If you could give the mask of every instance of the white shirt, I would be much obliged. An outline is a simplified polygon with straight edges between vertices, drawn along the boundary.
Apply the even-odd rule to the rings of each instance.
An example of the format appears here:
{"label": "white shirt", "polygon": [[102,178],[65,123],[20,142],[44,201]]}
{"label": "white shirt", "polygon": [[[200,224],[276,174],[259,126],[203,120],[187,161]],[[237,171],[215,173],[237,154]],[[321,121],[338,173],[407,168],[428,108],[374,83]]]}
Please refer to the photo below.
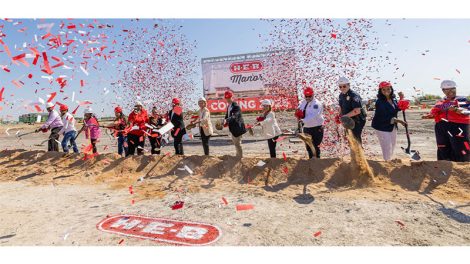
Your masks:
{"label": "white shirt", "polygon": [[271,112],[267,114],[266,118],[263,121],[259,122],[262,127],[264,137],[267,139],[270,139],[274,137],[278,136],[282,134],[281,130],[276,120],[274,112],[271,111]]}
{"label": "white shirt", "polygon": [[[313,127],[322,126],[324,122],[323,111],[323,103],[318,100],[314,99],[310,102],[309,102],[307,107],[305,111],[305,116],[302,120],[304,123],[304,127],[310,128]],[[300,104],[298,108],[299,109],[303,111],[307,102],[306,100],[303,100]]]}
{"label": "white shirt", "polygon": [[73,115],[68,112],[62,117],[62,122],[64,125],[59,133],[60,134],[65,134],[68,132],[73,131],[77,131],[75,127],[75,123],[76,121],[73,116]]}

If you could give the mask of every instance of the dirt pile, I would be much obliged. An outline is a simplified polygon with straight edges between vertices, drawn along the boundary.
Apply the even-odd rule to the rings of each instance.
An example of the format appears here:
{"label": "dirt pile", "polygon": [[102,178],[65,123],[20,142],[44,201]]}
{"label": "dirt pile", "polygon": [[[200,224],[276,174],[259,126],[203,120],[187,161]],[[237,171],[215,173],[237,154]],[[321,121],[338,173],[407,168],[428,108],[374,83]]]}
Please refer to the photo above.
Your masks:
{"label": "dirt pile", "polygon": [[116,154],[100,154],[95,159],[83,160],[83,155],[73,154],[65,157],[63,153],[38,151],[16,150],[5,150],[0,152],[0,181],[25,181],[34,185],[57,184],[104,184],[114,189],[127,188],[132,185],[139,191],[139,199],[164,196],[169,192],[202,192],[224,190],[229,190],[267,195],[274,192],[278,195],[292,196],[294,192],[288,187],[301,185],[335,192],[343,188],[355,188],[371,172],[374,176],[374,184],[363,188],[369,188],[428,193],[456,200],[470,200],[470,164],[444,161],[431,161],[413,162],[398,160],[387,162],[368,160],[369,167],[355,166],[341,158],[302,160],[290,158],[284,159],[264,159],[264,164],[258,164],[262,159],[254,158],[246,158],[238,159],[232,156],[136,156],[123,158]]}

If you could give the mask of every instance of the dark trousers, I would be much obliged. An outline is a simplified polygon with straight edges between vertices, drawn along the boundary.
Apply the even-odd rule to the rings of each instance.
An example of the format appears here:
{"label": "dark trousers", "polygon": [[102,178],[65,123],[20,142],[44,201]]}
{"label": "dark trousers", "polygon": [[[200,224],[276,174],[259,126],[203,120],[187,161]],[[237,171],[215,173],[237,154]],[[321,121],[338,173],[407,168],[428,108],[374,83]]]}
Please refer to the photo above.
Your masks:
{"label": "dark trousers", "polygon": [[362,145],[362,137],[361,137],[363,129],[365,125],[366,121],[364,120],[358,120],[354,119],[355,123],[355,126],[353,130],[352,128],[352,132],[356,140]]}
{"label": "dark trousers", "polygon": [[[311,128],[305,127],[303,129],[303,133],[311,135],[313,144],[315,149],[317,159],[318,158],[320,158],[320,149],[319,145],[322,143],[323,137],[323,126],[318,126],[314,127],[309,127]],[[313,158],[313,152],[307,144],[306,147],[310,159]]]}
{"label": "dark trousers", "polygon": [[93,152],[94,154],[97,153],[97,149],[96,145],[97,139],[91,139],[91,143],[93,148]]}
{"label": "dark trousers", "polygon": [[158,137],[149,137],[149,139],[151,147],[151,154],[160,154],[161,152],[161,143],[162,137],[160,136]]}
{"label": "dark trousers", "polygon": [[124,144],[127,140],[127,137],[122,134],[118,134],[118,154],[121,155],[122,155],[123,151],[125,153],[125,157],[126,155],[127,157],[128,147],[125,147]]}
{"label": "dark trousers", "polygon": [[182,140],[183,135],[181,133],[177,133],[179,134],[174,137],[174,142],[175,154],[178,155],[184,155]]}
{"label": "dark trousers", "polygon": [[[137,149],[137,154],[139,155],[143,155],[143,150],[145,138],[144,137],[142,141],[140,141],[140,137],[142,136],[132,134],[128,134],[127,138],[128,140],[128,152],[126,156],[133,155],[135,154],[135,150]],[[140,148],[137,147],[141,146],[140,147]]]}
{"label": "dark trousers", "polygon": [[272,138],[267,140],[270,153],[270,157],[272,158],[276,158],[276,147],[277,143],[276,140],[280,137],[278,136]]}
{"label": "dark trousers", "polygon": [[437,153],[437,160],[446,160],[460,162],[470,161],[470,150],[466,147],[470,147],[470,125],[466,124],[462,124],[442,121],[435,124],[435,130],[436,142],[438,146]]}
{"label": "dark trousers", "polygon": [[58,127],[51,129],[51,133],[49,137],[48,144],[48,151],[59,151],[59,145],[58,141],[59,137],[58,131],[59,133],[62,128],[63,127]]}
{"label": "dark trousers", "polygon": [[204,151],[205,156],[206,155],[209,155],[209,140],[211,136],[206,136],[202,128],[200,128],[200,133],[203,147]]}

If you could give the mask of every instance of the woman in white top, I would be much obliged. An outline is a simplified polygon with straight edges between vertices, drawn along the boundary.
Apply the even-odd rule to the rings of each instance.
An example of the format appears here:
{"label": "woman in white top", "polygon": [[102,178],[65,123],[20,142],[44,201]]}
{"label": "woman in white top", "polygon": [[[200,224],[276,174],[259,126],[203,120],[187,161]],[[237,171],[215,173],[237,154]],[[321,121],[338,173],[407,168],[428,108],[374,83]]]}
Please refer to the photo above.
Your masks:
{"label": "woman in white top", "polygon": [[213,129],[210,117],[210,112],[207,106],[206,98],[202,97],[198,100],[198,104],[200,108],[198,111],[198,120],[197,118],[195,122],[191,122],[194,124],[198,124],[200,129],[200,133],[202,141],[204,152],[205,155],[209,155],[209,140],[211,136],[213,133]]}
{"label": "woman in white top", "polygon": [[263,108],[263,114],[257,118],[257,123],[254,125],[259,125],[262,127],[263,135],[267,140],[271,158],[276,158],[276,146],[277,142],[276,141],[282,133],[275,117],[275,113],[272,110],[272,103],[269,99],[265,99],[261,101],[261,105]]}

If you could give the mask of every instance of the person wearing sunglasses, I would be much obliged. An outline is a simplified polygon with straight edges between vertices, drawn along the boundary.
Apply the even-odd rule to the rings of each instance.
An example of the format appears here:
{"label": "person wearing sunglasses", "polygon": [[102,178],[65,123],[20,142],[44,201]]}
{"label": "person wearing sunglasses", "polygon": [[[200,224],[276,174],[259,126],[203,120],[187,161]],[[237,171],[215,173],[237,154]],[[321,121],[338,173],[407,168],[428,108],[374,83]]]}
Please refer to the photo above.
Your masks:
{"label": "person wearing sunglasses", "polygon": [[449,80],[443,80],[440,86],[445,96],[442,100],[440,100],[434,105],[429,114],[421,116],[424,119],[435,119],[435,134],[437,146],[437,160],[447,160],[461,162],[470,161],[470,102],[467,98],[456,95],[456,82]]}
{"label": "person wearing sunglasses", "polygon": [[377,96],[377,100],[375,104],[375,113],[372,122],[372,128],[374,128],[381,147],[383,158],[386,161],[391,160],[395,149],[397,132],[397,124],[399,123],[404,126],[408,125],[404,121],[397,119],[397,115],[400,110],[394,92],[392,85],[388,81],[384,81],[379,84],[379,90]]}
{"label": "person wearing sunglasses", "polygon": [[350,83],[348,79],[344,77],[340,77],[338,81],[338,85],[341,92],[339,96],[340,116],[345,116],[349,117],[353,120],[355,124],[352,132],[356,140],[362,145],[362,140],[361,135],[366,122],[366,113],[362,106],[361,98],[358,93],[350,89]]}
{"label": "person wearing sunglasses", "polygon": [[[303,92],[305,99],[301,101],[297,110],[295,114],[303,128],[302,132],[311,136],[313,145],[315,149],[315,154],[316,158],[320,158],[320,144],[322,143],[324,132],[323,126],[324,122],[323,111],[323,103],[320,101],[314,98],[314,90],[310,87],[306,87]],[[309,156],[309,160],[313,158],[313,152],[308,144],[306,144],[306,148]]]}

